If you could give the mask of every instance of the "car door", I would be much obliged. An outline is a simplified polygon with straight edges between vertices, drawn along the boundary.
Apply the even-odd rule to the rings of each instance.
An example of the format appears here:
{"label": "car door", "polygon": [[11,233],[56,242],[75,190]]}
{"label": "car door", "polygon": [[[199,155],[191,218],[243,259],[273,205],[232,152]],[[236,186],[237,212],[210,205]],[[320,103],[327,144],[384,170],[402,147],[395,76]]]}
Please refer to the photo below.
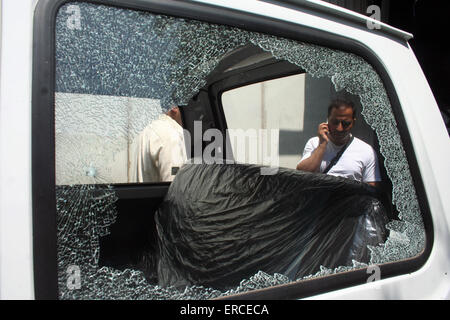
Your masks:
{"label": "car door", "polygon": [[[201,2],[119,1],[72,2],[40,0],[37,7],[34,20],[33,91],[33,207],[36,298],[85,299],[98,298],[155,299],[200,299],[232,296],[238,293],[247,298],[300,298],[366,283],[368,279],[368,263],[376,265],[385,278],[417,270],[426,260],[432,245],[432,229],[429,212],[417,164],[396,91],[382,62],[362,42],[317,29],[310,23],[294,23]],[[293,170],[300,159],[304,144],[315,132],[318,122],[325,120],[328,100],[340,93],[358,103],[361,123],[356,132],[377,150],[392,212],[388,226],[391,238],[371,248],[371,259],[365,262],[355,261],[352,265],[322,266],[294,281],[279,275],[260,272],[240,283],[229,283],[233,289],[222,291],[212,288],[197,290],[195,284],[184,291],[158,286],[158,276],[161,230],[157,228],[154,217],[171,188],[174,181],[137,182],[130,178],[135,142],[150,123],[177,105],[181,110],[187,158],[199,159],[200,163],[224,164],[227,160]],[[274,152],[250,159],[254,154],[244,148],[240,152],[226,134],[229,129],[272,130]],[[219,146],[209,149],[211,136],[219,133],[225,138]],[[255,136],[248,146],[251,150],[263,140]]]}

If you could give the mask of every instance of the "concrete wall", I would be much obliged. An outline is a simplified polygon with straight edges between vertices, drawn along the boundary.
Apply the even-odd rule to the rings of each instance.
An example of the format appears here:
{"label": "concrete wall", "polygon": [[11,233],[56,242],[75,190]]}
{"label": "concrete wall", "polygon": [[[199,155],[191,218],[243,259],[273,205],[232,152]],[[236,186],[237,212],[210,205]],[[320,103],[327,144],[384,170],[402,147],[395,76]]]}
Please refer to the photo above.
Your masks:
{"label": "concrete wall", "polygon": [[[234,157],[237,162],[262,164],[294,168],[300,160],[303,149],[308,139],[316,135],[318,124],[326,120],[328,106],[332,98],[344,96],[353,100],[358,108],[357,121],[353,130],[354,134],[368,143],[373,144],[374,138],[373,132],[365,123],[360,114],[361,108],[358,97],[336,92],[330,80],[326,78],[317,79],[305,74],[300,74],[246,86],[225,92],[222,97],[222,102],[229,129],[243,129],[247,135],[244,148],[239,148],[237,139],[232,144]],[[128,183],[131,146],[134,137],[162,113],[159,101],[150,99],[65,93],[56,93],[55,105],[56,184],[104,183]],[[257,133],[266,128],[268,132],[266,140]],[[270,130],[274,130],[276,135],[272,136]],[[248,134],[253,129],[254,135]],[[276,161],[272,155],[275,151]]]}
{"label": "concrete wall", "polygon": [[55,138],[56,184],[123,183],[129,182],[128,176],[130,156],[130,146],[135,136],[141,131],[153,120],[157,118],[162,111],[158,100],[151,99],[97,95],[66,93],[55,93]]}
{"label": "concrete wall", "polygon": [[[261,129],[276,130],[290,132],[302,132],[304,125],[305,95],[305,75],[301,74],[250,85],[225,92],[222,96],[222,103],[224,110],[227,123],[229,129],[253,129],[257,130]],[[281,137],[278,141],[273,142],[279,156],[279,165],[283,167],[294,167],[298,161],[298,155],[288,154],[279,151],[285,150],[284,141]],[[238,152],[236,142],[232,143],[233,152],[236,161],[241,162],[249,162],[250,151],[248,147],[244,152]],[[263,151],[261,147],[262,137],[259,137],[251,142],[250,147],[258,144],[258,157],[256,163],[261,164],[268,164],[263,161],[262,155]]]}
{"label": "concrete wall", "polygon": [[[339,97],[349,99],[354,102],[357,109],[356,116],[357,120],[353,129],[354,135],[373,145],[374,137],[373,132],[362,119],[360,102],[358,97],[344,92],[336,92],[330,78],[314,78],[307,74],[301,74],[250,85],[225,92],[222,97],[222,102],[229,129],[279,129],[279,139],[275,144],[278,150],[279,160],[279,167],[295,168],[301,157],[306,142],[312,137],[316,136],[319,123],[327,121],[327,110],[331,100]],[[239,152],[235,140],[232,146],[235,159],[240,162],[249,162],[249,155],[252,151],[248,148]],[[260,138],[251,140],[250,147],[261,144]],[[264,164],[261,154],[261,150],[258,150],[259,154],[256,164]]]}

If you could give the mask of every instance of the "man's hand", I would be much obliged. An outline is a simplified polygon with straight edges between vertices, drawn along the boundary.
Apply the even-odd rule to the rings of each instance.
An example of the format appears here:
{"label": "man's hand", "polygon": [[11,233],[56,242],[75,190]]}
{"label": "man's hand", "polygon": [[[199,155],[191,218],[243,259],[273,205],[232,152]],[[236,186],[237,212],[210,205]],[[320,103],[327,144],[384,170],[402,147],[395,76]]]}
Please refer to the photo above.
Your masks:
{"label": "man's hand", "polygon": [[304,160],[300,161],[297,165],[296,169],[299,170],[313,172],[319,172],[320,165],[326,150],[327,145],[329,141],[328,132],[329,134],[329,128],[327,123],[321,123],[318,127],[319,144],[316,149],[312,152],[310,156]]}
{"label": "man's hand", "polygon": [[329,128],[327,123],[321,123],[320,125],[319,123],[318,130],[319,144],[321,144],[325,143],[325,145],[329,142],[329,138],[328,136],[329,132]]}

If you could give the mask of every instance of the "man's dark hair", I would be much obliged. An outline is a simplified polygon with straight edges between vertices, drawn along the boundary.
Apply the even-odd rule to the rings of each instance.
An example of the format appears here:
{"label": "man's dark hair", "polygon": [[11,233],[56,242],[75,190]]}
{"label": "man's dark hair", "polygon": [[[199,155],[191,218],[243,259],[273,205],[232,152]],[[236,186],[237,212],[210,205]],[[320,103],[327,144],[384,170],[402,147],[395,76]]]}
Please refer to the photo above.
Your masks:
{"label": "man's dark hair", "polygon": [[342,106],[347,106],[352,108],[353,115],[352,113],[352,116],[354,120],[355,118],[355,113],[356,111],[355,106],[353,102],[349,100],[339,99],[335,99],[334,101],[333,99],[328,108],[328,117],[330,117],[331,113],[334,108],[338,108]]}

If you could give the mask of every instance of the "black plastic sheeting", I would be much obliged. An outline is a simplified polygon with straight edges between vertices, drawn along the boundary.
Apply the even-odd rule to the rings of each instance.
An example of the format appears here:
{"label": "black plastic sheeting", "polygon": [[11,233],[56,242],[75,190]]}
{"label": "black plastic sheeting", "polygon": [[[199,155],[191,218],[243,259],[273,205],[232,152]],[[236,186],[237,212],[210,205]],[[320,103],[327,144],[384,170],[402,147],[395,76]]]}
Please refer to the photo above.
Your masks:
{"label": "black plastic sheeting", "polygon": [[281,168],[273,175],[261,175],[260,166],[235,164],[231,165],[203,165],[187,164],[179,171],[156,215],[160,256],[158,267],[159,285],[181,287],[191,285],[201,285],[222,290],[237,286],[242,279],[248,278],[259,271],[284,274],[293,280],[315,273],[323,266],[330,268],[353,265],[352,260],[368,264],[370,258],[369,245],[375,246],[385,241],[389,233],[385,226],[388,221],[387,211],[378,197],[377,190],[367,184],[322,174],[316,174]]}

